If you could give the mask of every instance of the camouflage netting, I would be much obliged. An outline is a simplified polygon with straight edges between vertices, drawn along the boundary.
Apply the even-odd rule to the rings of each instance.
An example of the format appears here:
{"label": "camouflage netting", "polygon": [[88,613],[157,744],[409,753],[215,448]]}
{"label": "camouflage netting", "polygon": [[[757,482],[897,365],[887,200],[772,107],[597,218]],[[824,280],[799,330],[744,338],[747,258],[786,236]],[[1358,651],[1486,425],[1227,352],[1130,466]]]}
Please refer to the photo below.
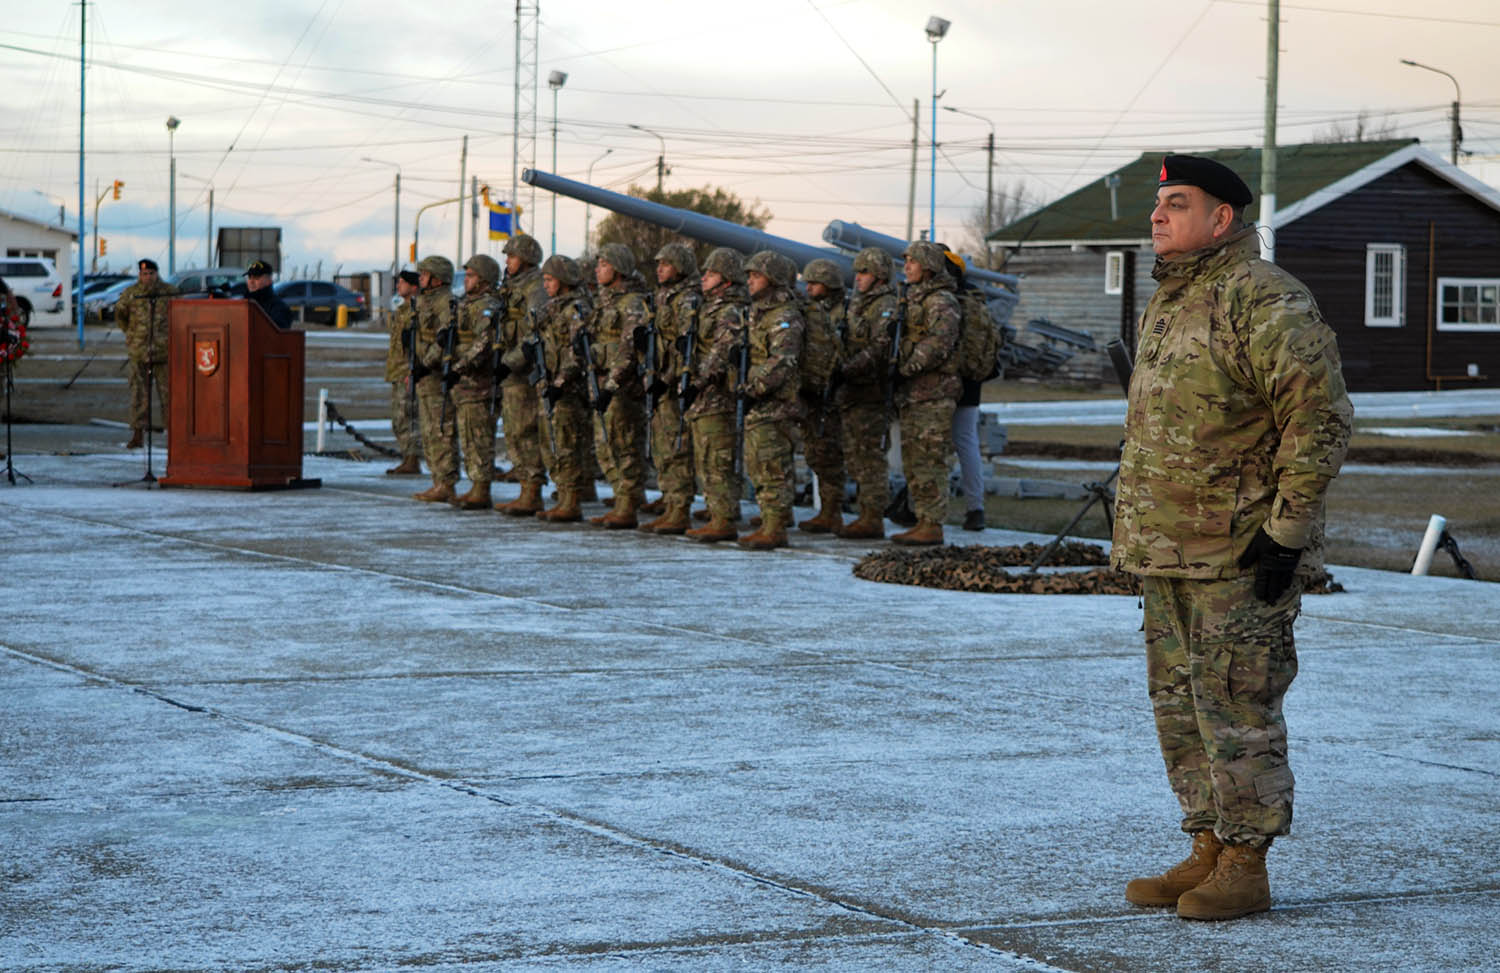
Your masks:
{"label": "camouflage netting", "polygon": [[[917,550],[893,549],[879,551],[862,558],[852,569],[856,577],[875,582],[913,585],[953,590],[998,593],[1139,595],[1141,589],[1135,576],[1108,568],[1108,555],[1097,545],[1064,540],[1048,558],[1046,567],[1089,567],[1085,570],[1030,574],[1026,571],[1045,547],[1034,543],[1002,547],[970,546],[947,546]],[[1326,571],[1306,591],[1312,595],[1344,590]],[[1024,569],[1012,573],[1009,568]]]}

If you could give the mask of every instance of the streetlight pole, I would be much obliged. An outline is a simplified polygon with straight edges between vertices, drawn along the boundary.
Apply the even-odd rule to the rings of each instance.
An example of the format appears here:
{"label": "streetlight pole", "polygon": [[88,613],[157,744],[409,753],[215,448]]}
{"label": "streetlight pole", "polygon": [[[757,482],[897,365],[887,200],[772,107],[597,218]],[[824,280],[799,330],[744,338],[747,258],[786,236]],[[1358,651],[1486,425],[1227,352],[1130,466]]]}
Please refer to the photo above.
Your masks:
{"label": "streetlight pole", "polygon": [[[590,205],[586,202],[585,211],[585,221],[584,250],[587,251],[589,247],[591,209]],[[595,164],[600,161],[614,150],[611,148],[606,148],[604,152],[590,163],[587,172],[586,181],[591,185],[593,185],[592,171]]]}
{"label": "streetlight pole", "polygon": [[[552,172],[556,175],[557,167],[558,94],[568,78],[568,73],[556,70],[549,73],[548,82],[553,94],[552,145]],[[551,202],[551,245],[548,253],[556,252],[556,226],[557,194],[553,192]]]}
{"label": "streetlight pole", "polygon": [[1450,160],[1453,165],[1457,166],[1459,147],[1462,141],[1462,132],[1460,122],[1460,115],[1461,93],[1458,81],[1451,73],[1431,66],[1403,58],[1400,62],[1406,65],[1420,68],[1446,76],[1455,85],[1455,99],[1452,103],[1450,138],[1451,147],[1450,152]]}
{"label": "streetlight pole", "polygon": [[176,177],[175,158],[175,131],[181,121],[174,116],[169,116],[166,122],[166,126],[169,133],[169,239],[168,274],[169,278],[175,274],[175,181]]}
{"label": "streetlight pole", "polygon": [[931,152],[929,238],[935,240],[935,187],[936,179],[937,119],[936,114],[939,95],[937,88],[937,45],[943,38],[951,25],[951,21],[935,16],[931,16],[924,30],[932,46],[932,89]]}
{"label": "streetlight pole", "polygon": [[366,162],[391,166],[396,169],[394,184],[394,198],[393,260],[391,271],[393,276],[398,272],[401,264],[399,253],[399,224],[400,202],[401,168],[399,164],[393,162],[366,157],[360,157]]}
{"label": "streetlight pole", "polygon": [[659,140],[660,148],[657,164],[657,191],[659,195],[664,195],[664,175],[666,171],[665,158],[665,142],[663,137],[654,131],[637,124],[629,124],[628,127],[654,136]]}
{"label": "streetlight pole", "polygon": [[984,121],[990,128],[987,143],[987,171],[985,221],[985,237],[996,228],[993,219],[993,184],[995,128],[993,124],[989,119],[975,113],[951,106],[943,106],[945,110]]}

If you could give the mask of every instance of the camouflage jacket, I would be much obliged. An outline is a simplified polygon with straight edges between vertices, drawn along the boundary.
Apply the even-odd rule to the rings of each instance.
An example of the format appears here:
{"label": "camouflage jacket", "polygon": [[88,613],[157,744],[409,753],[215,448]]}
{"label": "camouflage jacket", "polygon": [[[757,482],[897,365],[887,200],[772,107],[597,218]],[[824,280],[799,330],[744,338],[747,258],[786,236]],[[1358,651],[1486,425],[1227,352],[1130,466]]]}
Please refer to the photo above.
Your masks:
{"label": "camouflage jacket", "polygon": [[694,328],[695,321],[703,304],[702,292],[696,281],[679,279],[656,290],[654,315],[657,344],[657,361],[659,371],[664,380],[675,388],[676,381],[683,369],[682,353],[677,340]]}
{"label": "camouflage jacket", "polygon": [[803,350],[799,363],[800,393],[811,402],[821,403],[833,374],[841,362],[843,351],[841,334],[845,313],[842,301],[834,294],[820,299],[808,299],[804,306],[805,333]]}
{"label": "camouflage jacket", "polygon": [[887,282],[877,282],[868,292],[854,294],[848,310],[845,349],[842,372],[844,379],[840,401],[845,404],[864,404],[883,403],[889,377],[890,331],[898,312],[899,300],[893,288]]}
{"label": "camouflage jacket", "polygon": [[747,321],[748,294],[742,285],[732,285],[722,293],[709,298],[698,316],[691,381],[698,394],[687,412],[688,418],[734,413],[738,363],[737,353]]}
{"label": "camouflage jacket", "polygon": [[[442,337],[445,330],[456,323],[457,312],[456,301],[446,284],[439,284],[417,294],[415,298],[415,313],[417,324],[415,336],[417,358],[422,367],[429,372],[435,372],[440,369],[445,352]],[[457,344],[455,332],[455,349]]]}
{"label": "camouflage jacket", "polygon": [[1194,578],[1226,578],[1246,573],[1236,563],[1260,527],[1281,545],[1304,550],[1298,571],[1312,572],[1321,566],[1324,496],[1345,455],[1353,419],[1335,338],[1307,289],[1279,267],[1259,259],[1253,227],[1210,247],[1156,265],[1152,273],[1159,283],[1138,325],[1138,353],[1129,392],[1126,437],[1117,494],[1112,561],[1116,567],[1139,574]]}
{"label": "camouflage jacket", "polygon": [[641,390],[638,374],[637,332],[647,327],[650,312],[643,296],[639,291],[616,284],[601,290],[601,301],[594,309],[590,324],[594,363],[602,389],[637,396]]}
{"label": "camouflage jacket", "polygon": [[489,398],[493,392],[494,361],[493,357],[494,341],[499,318],[503,311],[496,292],[487,287],[481,291],[465,294],[457,303],[457,331],[454,341],[452,369],[460,377],[455,389],[455,397],[466,402]]}
{"label": "camouflage jacket", "polygon": [[154,285],[148,287],[138,282],[125,289],[118,299],[115,310],[116,323],[125,338],[128,355],[132,358],[142,359],[147,357],[149,342],[150,346],[150,359],[154,362],[165,362],[168,349],[168,313],[170,298],[180,293],[175,286],[158,280]]}
{"label": "camouflage jacket", "polygon": [[413,299],[403,299],[390,316],[389,323],[389,343],[385,374],[386,380],[390,382],[403,382],[409,371],[408,355],[403,345],[402,333],[413,326],[414,318]]}
{"label": "camouflage jacket", "polygon": [[898,388],[901,403],[957,399],[961,392],[956,351],[961,327],[961,312],[951,277],[945,273],[935,279],[908,286],[906,297],[905,323],[898,360],[901,382]]}
{"label": "camouflage jacket", "polygon": [[587,293],[580,287],[561,292],[544,306],[539,321],[539,331],[542,341],[542,350],[549,380],[569,395],[583,401],[587,395],[583,364],[573,345],[575,335],[585,327],[592,310]]}
{"label": "camouflage jacket", "polygon": [[805,323],[794,295],[785,288],[767,287],[751,303],[748,333],[749,361],[745,392],[751,402],[746,411],[746,425],[753,425],[765,422],[798,419],[802,413],[798,400],[799,384],[799,360],[804,342]]}
{"label": "camouflage jacket", "polygon": [[532,315],[538,315],[548,300],[539,267],[529,267],[516,275],[507,274],[499,290],[499,301],[503,308],[503,319],[498,323],[496,340],[501,351],[501,362],[510,370],[504,384],[528,385],[528,368],[522,348],[523,343],[532,333],[536,325]]}

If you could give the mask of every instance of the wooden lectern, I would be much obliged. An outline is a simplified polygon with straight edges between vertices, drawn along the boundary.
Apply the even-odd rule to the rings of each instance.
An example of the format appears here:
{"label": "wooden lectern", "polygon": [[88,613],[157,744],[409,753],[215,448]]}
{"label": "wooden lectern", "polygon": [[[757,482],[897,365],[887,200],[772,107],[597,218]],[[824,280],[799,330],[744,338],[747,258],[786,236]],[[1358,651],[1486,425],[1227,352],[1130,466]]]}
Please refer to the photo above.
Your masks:
{"label": "wooden lectern", "polygon": [[302,479],[304,354],[305,334],[277,329],[259,306],[247,300],[173,299],[169,309],[169,402],[167,471],[160,483],[162,487],[199,486],[256,490],[320,486],[320,481]]}

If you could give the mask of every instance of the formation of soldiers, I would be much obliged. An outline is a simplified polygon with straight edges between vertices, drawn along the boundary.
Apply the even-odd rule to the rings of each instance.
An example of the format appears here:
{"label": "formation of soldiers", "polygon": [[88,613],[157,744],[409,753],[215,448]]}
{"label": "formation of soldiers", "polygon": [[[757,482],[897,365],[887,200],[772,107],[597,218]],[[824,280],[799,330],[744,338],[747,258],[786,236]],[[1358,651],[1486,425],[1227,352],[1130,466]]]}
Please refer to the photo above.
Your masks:
{"label": "formation of soldiers", "polygon": [[[504,270],[487,254],[466,261],[462,298],[453,295],[454,265],[444,257],[428,256],[403,277],[410,295],[394,319],[390,370],[399,410],[414,405],[432,485],[415,499],[557,522],[582,521],[581,503],[594,499],[594,471],[601,469],[613,492],[609,511],[590,520],[605,529],[638,529],[763,550],[787,546],[794,495],[794,454],[799,446],[817,479],[820,511],[796,527],[852,539],[883,539],[890,496],[886,456],[890,422],[899,420],[906,480],[917,525],[890,538],[908,545],[942,544],[953,414],[957,397],[962,261],[935,242],[914,241],[904,255],[905,289],[897,292],[891,255],[875,247],[856,255],[852,294],[832,260],[814,260],[801,270],[806,297],[794,290],[799,271],[791,260],[768,249],[747,257],[727,247],[713,250],[700,268],[690,246],[670,242],[655,255],[655,288],[650,287],[624,244],[605,244],[590,267],[559,253],[545,259],[536,240],[522,233],[506,241]],[[496,414],[500,416],[520,495],[510,502],[492,502]],[[740,536],[741,484],[748,476],[761,512],[753,532]],[[858,518],[846,524],[842,511],[847,478],[857,485]],[[416,473],[414,436],[405,437],[400,473]],[[654,465],[662,498],[646,503],[647,465]],[[542,489],[549,474],[556,488],[556,505],[545,508]],[[690,507],[700,485],[707,509],[694,515]],[[460,460],[471,486],[459,495]]]}

